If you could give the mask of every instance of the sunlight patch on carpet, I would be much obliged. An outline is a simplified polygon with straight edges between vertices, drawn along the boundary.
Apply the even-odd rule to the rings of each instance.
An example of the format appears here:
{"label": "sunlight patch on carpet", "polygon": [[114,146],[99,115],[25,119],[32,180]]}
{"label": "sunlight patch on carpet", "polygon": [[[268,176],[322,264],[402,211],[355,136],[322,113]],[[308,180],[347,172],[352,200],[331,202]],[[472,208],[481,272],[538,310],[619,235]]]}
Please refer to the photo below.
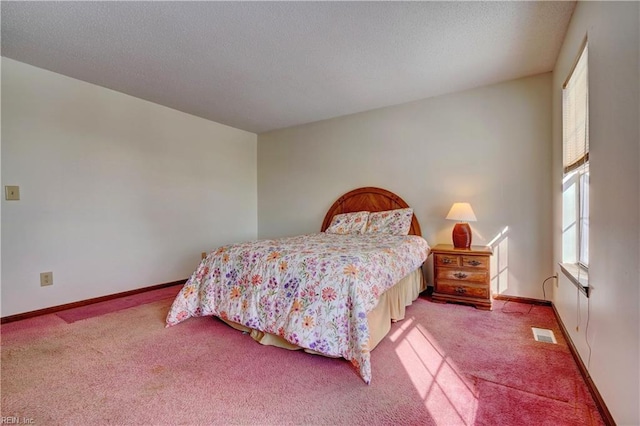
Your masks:
{"label": "sunlight patch on carpet", "polygon": [[425,406],[436,423],[451,425],[458,424],[465,425],[474,424],[476,417],[476,411],[478,406],[477,393],[473,382],[460,373],[454,362],[437,346],[435,338],[423,327],[415,323],[412,327],[404,327],[402,340],[399,335],[394,336],[399,340],[395,351],[397,356],[416,390],[424,402]]}
{"label": "sunlight patch on carpet", "polygon": [[411,318],[407,318],[400,323],[399,322],[400,325],[397,330],[394,331],[389,334],[388,337],[392,342],[394,342],[398,341],[411,326],[412,328],[414,320]]}

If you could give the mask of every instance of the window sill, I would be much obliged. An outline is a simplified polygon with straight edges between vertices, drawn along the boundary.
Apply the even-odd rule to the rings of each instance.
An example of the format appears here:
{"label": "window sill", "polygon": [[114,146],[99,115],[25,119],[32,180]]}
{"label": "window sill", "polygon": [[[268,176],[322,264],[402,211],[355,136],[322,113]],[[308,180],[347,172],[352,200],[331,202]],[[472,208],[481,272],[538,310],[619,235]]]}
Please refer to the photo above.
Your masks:
{"label": "window sill", "polygon": [[587,297],[589,297],[589,282],[588,271],[582,267],[577,264],[565,263],[559,263],[560,268],[564,275]]}

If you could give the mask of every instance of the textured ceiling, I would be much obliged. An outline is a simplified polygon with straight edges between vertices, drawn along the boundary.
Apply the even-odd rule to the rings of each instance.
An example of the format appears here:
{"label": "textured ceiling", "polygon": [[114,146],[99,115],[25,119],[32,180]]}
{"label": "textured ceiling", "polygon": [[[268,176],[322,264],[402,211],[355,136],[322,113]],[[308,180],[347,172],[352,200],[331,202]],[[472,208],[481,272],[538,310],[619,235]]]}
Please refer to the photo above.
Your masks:
{"label": "textured ceiling", "polygon": [[241,129],[257,133],[430,97],[544,72],[552,70],[576,3],[572,2],[188,2],[1,2],[2,55],[7,57]]}

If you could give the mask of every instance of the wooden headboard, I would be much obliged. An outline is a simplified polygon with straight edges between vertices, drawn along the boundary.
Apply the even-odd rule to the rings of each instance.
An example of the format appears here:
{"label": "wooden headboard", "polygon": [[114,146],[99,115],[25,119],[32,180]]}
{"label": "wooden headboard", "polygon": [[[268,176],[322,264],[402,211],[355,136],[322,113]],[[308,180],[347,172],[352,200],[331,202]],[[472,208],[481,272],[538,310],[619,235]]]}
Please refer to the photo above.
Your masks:
{"label": "wooden headboard", "polygon": [[[343,213],[347,213],[361,211],[368,211],[373,212],[397,209],[410,207],[401,197],[387,190],[374,187],[363,187],[351,191],[343,195],[335,201],[326,214],[320,231],[324,232],[329,226],[334,215]],[[417,219],[414,213],[409,233],[409,235],[416,235],[421,236],[421,230]]]}

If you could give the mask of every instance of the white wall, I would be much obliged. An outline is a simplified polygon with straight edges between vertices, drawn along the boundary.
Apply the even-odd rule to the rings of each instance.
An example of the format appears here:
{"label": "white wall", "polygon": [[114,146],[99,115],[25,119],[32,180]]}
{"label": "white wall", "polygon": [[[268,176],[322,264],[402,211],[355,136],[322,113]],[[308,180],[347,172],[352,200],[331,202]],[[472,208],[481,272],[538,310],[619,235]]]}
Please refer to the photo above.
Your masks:
{"label": "white wall", "polygon": [[542,299],[541,280],[552,274],[551,251],[551,116],[551,73],[491,86],[266,133],[258,136],[258,231],[261,238],[319,231],[324,215],[333,202],[344,193],[360,186],[378,186],[397,193],[414,208],[424,235],[430,244],[450,243],[453,223],[444,219],[454,201],[470,201],[479,221],[471,224],[474,232],[473,244],[485,245],[508,226],[508,242],[503,240],[502,262],[504,266],[501,293]]}
{"label": "white wall", "polygon": [[[2,201],[2,316],[14,314],[187,278],[196,266],[202,252],[222,244],[257,238],[257,135],[212,122],[103,88],[2,57],[2,185],[20,185],[21,201]],[[40,288],[39,273],[53,270],[54,286]]]}
{"label": "white wall", "polygon": [[562,136],[561,89],[579,52],[584,37],[588,35],[589,47],[590,159],[590,254],[589,281],[592,291],[590,298],[579,295],[578,290],[558,271],[560,278],[554,293],[554,302],[592,378],[618,425],[640,425],[639,405],[640,397],[640,313],[640,178],[638,162],[640,155],[639,63],[640,37],[639,29],[640,13],[638,2],[579,2],[575,11],[553,74],[553,114],[554,262],[561,262],[561,224]]}

